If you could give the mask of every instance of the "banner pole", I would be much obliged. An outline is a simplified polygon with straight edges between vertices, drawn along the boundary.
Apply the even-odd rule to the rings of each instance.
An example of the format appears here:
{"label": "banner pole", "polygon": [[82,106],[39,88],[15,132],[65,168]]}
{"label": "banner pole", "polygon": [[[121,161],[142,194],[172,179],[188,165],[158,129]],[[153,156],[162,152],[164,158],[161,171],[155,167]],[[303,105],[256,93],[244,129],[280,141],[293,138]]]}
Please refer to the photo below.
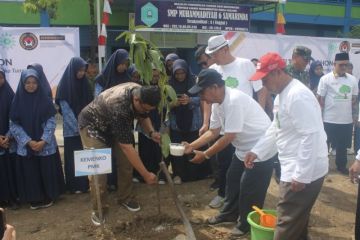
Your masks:
{"label": "banner pole", "polygon": [[[100,15],[101,17],[100,10],[100,0],[96,0],[97,2],[96,1],[97,9],[97,28],[98,34],[97,36],[99,37],[101,33],[101,20]],[[100,47],[98,43],[98,60],[99,74],[102,70],[102,58],[100,54],[100,49],[99,49]]]}
{"label": "banner pole", "polygon": [[94,176],[94,181],[96,194],[97,202],[98,213],[99,213],[100,224],[103,228],[103,215],[101,201],[99,183],[98,179],[98,175],[94,175],[93,178]]}

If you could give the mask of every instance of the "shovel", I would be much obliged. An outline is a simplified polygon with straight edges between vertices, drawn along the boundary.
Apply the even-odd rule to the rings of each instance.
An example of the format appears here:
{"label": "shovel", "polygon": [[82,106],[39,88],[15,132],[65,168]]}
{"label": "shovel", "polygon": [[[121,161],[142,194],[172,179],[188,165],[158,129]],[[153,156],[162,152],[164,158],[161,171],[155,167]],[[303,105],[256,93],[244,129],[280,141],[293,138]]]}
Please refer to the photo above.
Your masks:
{"label": "shovel", "polygon": [[277,219],[276,216],[269,214],[264,213],[262,210],[255,206],[252,206],[252,207],[260,216],[260,225],[264,227],[273,228],[277,227],[276,226]]}

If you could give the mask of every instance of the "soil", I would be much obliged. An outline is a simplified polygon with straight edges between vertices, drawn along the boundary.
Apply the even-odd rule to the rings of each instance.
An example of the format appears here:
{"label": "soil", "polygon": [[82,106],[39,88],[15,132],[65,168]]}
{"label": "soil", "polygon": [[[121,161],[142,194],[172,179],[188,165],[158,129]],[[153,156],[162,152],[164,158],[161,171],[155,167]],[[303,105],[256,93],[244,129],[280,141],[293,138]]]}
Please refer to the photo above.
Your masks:
{"label": "soil", "polygon": [[[128,240],[138,240],[142,239],[153,240],[161,240],[184,239],[185,230],[173,200],[169,185],[148,186],[139,182],[136,186],[137,198],[141,204],[142,210],[133,214],[117,204],[115,191],[109,194],[110,204],[110,211],[104,228],[93,226],[90,220],[90,200],[89,193],[77,194],[64,194],[51,208],[38,210],[31,210],[25,205],[18,210],[7,210],[8,222],[16,227],[17,239],[22,240],[62,240],[79,239],[88,240],[92,239],[101,240],[115,239]],[[341,175],[334,171],[334,161],[331,156],[331,169],[326,179],[320,195],[313,209],[309,227],[310,233],[313,239],[330,240],[340,240],[353,239],[357,185],[351,183],[348,177]],[[196,236],[197,240],[224,239],[232,239],[229,233],[233,225],[225,225],[213,227],[206,224],[206,218],[217,214],[218,210],[212,209],[207,205],[216,194],[208,189],[212,179],[207,179],[175,186],[178,197],[187,216],[190,220]],[[278,186],[272,178],[266,199],[265,208],[274,209],[276,205],[278,193]],[[237,239],[250,239],[250,235]],[[348,160],[353,159],[354,155],[349,155]]]}

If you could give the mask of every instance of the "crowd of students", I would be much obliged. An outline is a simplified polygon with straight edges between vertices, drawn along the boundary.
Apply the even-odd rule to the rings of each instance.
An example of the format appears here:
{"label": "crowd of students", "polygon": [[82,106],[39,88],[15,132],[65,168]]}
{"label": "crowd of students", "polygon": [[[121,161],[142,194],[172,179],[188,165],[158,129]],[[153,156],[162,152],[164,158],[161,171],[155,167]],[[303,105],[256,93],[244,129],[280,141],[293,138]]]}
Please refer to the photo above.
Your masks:
{"label": "crowd of students", "polygon": [[[80,57],[72,58],[64,72],[57,89],[54,106],[51,89],[40,64],[30,64],[22,74],[15,94],[7,82],[5,71],[0,68],[0,180],[2,184],[0,191],[0,205],[16,208],[20,204],[29,204],[32,210],[49,207],[65,192],[83,193],[93,189],[93,178],[74,177],[74,151],[96,146],[107,146],[112,148],[112,173],[101,178],[101,195],[106,199],[106,190],[117,190],[118,203],[130,211],[139,211],[141,207],[136,198],[133,187],[134,180],[150,183],[166,184],[164,174],[157,179],[155,175],[159,170],[159,163],[162,159],[158,133],[161,127],[161,114],[156,108],[158,91],[153,88],[141,88],[142,80],[134,65],[130,66],[129,53],[124,49],[118,49],[111,56],[102,70],[95,79],[94,92],[86,75],[88,64]],[[307,224],[311,208],[320,190],[325,172],[325,162],[318,176],[312,176],[304,182],[292,182],[293,186],[285,186],[291,179],[294,169],[282,169],[285,173],[281,175],[279,162],[284,161],[283,150],[278,146],[279,157],[273,150],[267,152],[252,170],[255,157],[246,154],[252,150],[259,155],[263,150],[259,143],[274,117],[273,125],[278,120],[279,103],[273,102],[273,96],[268,91],[272,85],[263,86],[262,81],[249,81],[256,72],[255,65],[249,60],[232,56],[227,40],[222,35],[211,37],[207,47],[200,47],[194,56],[203,69],[197,80],[186,61],[174,53],[167,55],[164,62],[169,84],[177,93],[177,101],[171,107],[167,124],[172,142],[188,142],[187,149],[199,150],[193,159],[188,155],[180,157],[170,156],[164,161],[171,167],[174,184],[202,179],[212,174],[216,177],[211,189],[218,189],[218,195],[208,204],[215,209],[224,205],[219,214],[208,219],[208,224],[216,224],[228,221],[239,221],[232,233],[236,235],[248,234],[249,226],[245,218],[253,205],[263,206],[272,171],[275,167],[278,182],[285,192],[301,192],[306,185],[316,184],[312,199],[308,199],[307,214],[296,234],[307,235]],[[349,145],[347,141],[352,129],[354,111],[351,107],[354,103],[353,99],[347,99],[347,94],[352,97],[357,96],[358,85],[350,74],[343,73],[348,66],[348,55],[341,53],[336,55],[334,72],[328,76],[323,74],[321,62],[315,60],[311,63],[309,72],[304,70],[311,60],[311,50],[301,46],[294,49],[292,63],[286,67],[278,55],[267,56],[277,67],[269,70],[264,77],[274,72],[278,74],[273,80],[294,87],[311,99],[301,99],[313,106],[313,98],[318,95],[320,104],[312,113],[321,137],[319,144],[324,140],[320,109],[333,111],[332,106],[328,106],[330,99],[340,99],[329,95],[329,87],[325,87],[327,77],[339,81],[344,78],[343,84],[351,87],[337,91],[346,96],[342,98],[342,106],[348,110],[346,116],[351,119],[351,123],[324,122],[329,142],[337,151],[337,166],[340,173],[348,174],[344,152]],[[64,156],[63,167],[54,133],[56,126],[55,116],[57,112],[55,105],[63,118]],[[281,228],[279,223],[279,236],[291,236],[291,221],[296,220],[297,214],[291,216],[292,220]],[[92,221],[96,226],[102,222],[96,208],[96,199],[92,195],[93,203]],[[157,86],[161,74],[154,66],[151,86]],[[139,131],[138,150],[139,159],[133,152],[135,144],[133,130]],[[287,212],[288,208],[281,208],[288,199],[284,199],[277,210]],[[311,97],[300,82],[304,83],[313,93]],[[298,130],[297,122],[287,128]],[[286,219],[287,213],[281,212],[280,219]],[[133,119],[138,119],[138,126],[133,125]],[[304,202],[300,202],[297,210],[302,209]],[[327,156],[315,156],[320,159],[325,160]],[[303,138],[300,134],[294,143]],[[274,88],[280,93],[284,88]],[[297,120],[302,117],[295,113]],[[114,106],[106,106],[110,101]],[[104,212],[107,207],[104,199]],[[119,102],[116,98],[121,98],[123,102]],[[291,82],[294,77],[298,82]],[[304,135],[309,130],[304,128]],[[284,130],[278,126],[280,132]]]}

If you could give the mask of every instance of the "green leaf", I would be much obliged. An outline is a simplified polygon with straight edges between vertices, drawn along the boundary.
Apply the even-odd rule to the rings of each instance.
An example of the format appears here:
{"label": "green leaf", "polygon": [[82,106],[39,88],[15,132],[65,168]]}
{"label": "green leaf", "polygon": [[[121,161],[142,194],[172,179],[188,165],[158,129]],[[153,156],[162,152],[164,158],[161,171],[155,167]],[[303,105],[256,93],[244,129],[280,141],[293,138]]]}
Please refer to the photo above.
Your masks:
{"label": "green leaf", "polygon": [[170,101],[170,104],[176,101],[177,100],[177,96],[175,91],[170,85],[166,85],[165,88],[166,94],[170,99],[171,103]]}
{"label": "green leaf", "polygon": [[168,134],[166,133],[165,133],[161,135],[161,145],[162,155],[165,157],[163,158],[167,158],[169,154],[170,148],[169,144],[171,143],[171,140]]}
{"label": "green leaf", "polygon": [[132,34],[130,32],[126,31],[124,31],[124,32],[120,34],[120,35],[115,38],[116,41],[124,37],[125,37],[126,40],[127,36],[127,35]]}

